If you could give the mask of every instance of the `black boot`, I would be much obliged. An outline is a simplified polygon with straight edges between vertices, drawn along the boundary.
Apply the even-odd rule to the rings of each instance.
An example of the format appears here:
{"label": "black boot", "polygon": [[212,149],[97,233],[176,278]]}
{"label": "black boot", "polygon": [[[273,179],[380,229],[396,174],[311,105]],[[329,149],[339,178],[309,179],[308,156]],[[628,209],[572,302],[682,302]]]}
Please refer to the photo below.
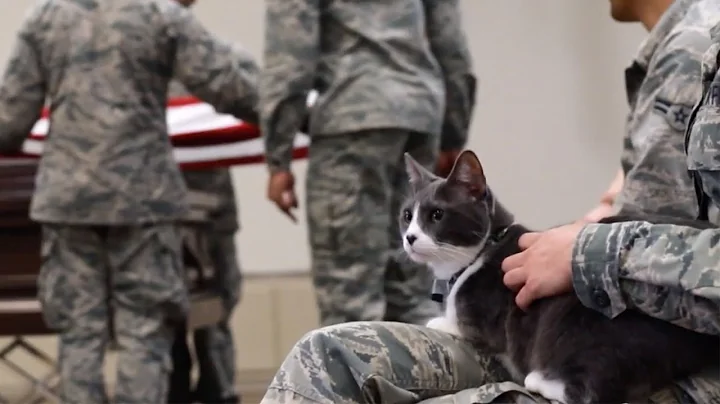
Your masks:
{"label": "black boot", "polygon": [[178,325],[175,333],[175,337],[171,352],[173,368],[169,382],[168,395],[167,404],[188,404],[193,402],[190,385],[191,379],[192,360],[187,342],[187,333],[186,324]]}

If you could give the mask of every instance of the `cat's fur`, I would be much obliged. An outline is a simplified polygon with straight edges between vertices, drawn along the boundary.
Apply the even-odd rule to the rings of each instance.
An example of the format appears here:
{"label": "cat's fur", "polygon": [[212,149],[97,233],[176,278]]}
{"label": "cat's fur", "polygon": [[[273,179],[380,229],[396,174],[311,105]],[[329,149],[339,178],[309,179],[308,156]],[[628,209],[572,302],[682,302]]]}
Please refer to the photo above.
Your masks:
{"label": "cat's fur", "polygon": [[[613,319],[584,306],[574,294],[538,300],[525,312],[514,304],[515,293],[503,286],[502,259],[519,252],[518,238],[529,230],[514,222],[513,216],[496,201],[487,185],[482,166],[474,153],[465,150],[460,156],[447,180],[436,177],[406,155],[406,162],[412,190],[411,195],[399,217],[405,251],[412,260],[429,266],[440,280],[457,277],[447,298],[445,316],[429,321],[428,327],[459,335],[486,352],[497,355],[516,380],[527,388],[548,398],[569,404],[622,402],[647,398],[650,392],[675,380],[718,362],[720,355],[720,339],[701,334],[628,310]],[[623,221],[631,219],[618,217],[607,221]],[[665,224],[672,221],[657,219]]]}

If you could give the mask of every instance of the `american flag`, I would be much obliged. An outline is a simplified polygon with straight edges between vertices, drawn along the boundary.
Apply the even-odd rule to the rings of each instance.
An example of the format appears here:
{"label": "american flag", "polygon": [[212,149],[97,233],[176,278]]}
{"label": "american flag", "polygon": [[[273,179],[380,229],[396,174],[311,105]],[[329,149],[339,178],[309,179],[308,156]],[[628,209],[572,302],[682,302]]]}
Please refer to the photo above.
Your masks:
{"label": "american flag", "polygon": [[[252,124],[239,120],[231,115],[218,113],[212,106],[194,97],[177,97],[169,100],[166,117],[169,135],[174,149],[174,155],[181,168],[188,170],[262,163],[264,159],[264,148],[259,128]],[[23,145],[22,153],[12,157],[40,157],[49,126],[49,111],[45,109]],[[307,157],[309,138],[306,134],[298,133],[295,139],[293,158],[300,159]],[[316,93],[311,93],[307,100],[310,107],[315,101]]]}

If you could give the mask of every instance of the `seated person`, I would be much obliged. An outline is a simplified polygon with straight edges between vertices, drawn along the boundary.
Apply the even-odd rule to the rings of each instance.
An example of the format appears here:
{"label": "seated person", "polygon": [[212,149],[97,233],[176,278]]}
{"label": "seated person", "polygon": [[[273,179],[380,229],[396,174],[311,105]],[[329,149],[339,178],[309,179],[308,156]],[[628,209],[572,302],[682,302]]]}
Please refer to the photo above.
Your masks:
{"label": "seated person", "polygon": [[[720,335],[720,270],[716,265],[720,248],[720,230],[700,230],[679,226],[630,222],[610,224],[574,224],[527,236],[523,242],[529,250],[506,263],[508,283],[519,290],[519,304],[526,305],[539,297],[574,291],[587,306],[612,317],[624,310],[634,310],[708,334]],[[360,322],[320,329],[308,334],[293,347],[271,384],[261,404],[286,403],[417,403],[433,404],[448,403],[522,403],[545,402],[511,382],[509,373],[499,362],[449,334],[414,325],[379,322]],[[677,1],[662,15],[653,8],[667,1],[612,1],[616,19],[641,21],[652,31],[630,70],[628,86],[631,111],[623,161],[625,176],[617,205],[629,212],[660,213],[689,218],[698,212],[686,171],[683,142],[684,122],[676,122],[670,111],[686,111],[701,95],[700,56],[710,46],[710,38],[701,28],[719,20],[716,6],[707,1]],[[720,149],[708,150],[701,146],[720,143],[719,117],[708,108],[699,111],[688,149],[690,168],[699,170],[705,190],[715,205],[720,207]],[[716,373],[684,379],[654,393],[650,399],[656,403],[709,403],[720,397],[720,382]],[[610,306],[601,309],[587,296],[596,288],[606,291]],[[607,245],[627,246],[626,260],[608,251]],[[648,247],[664,251],[663,261],[654,260],[646,251]],[[713,61],[704,77],[715,75],[717,51],[706,58]],[[607,275],[618,276],[615,285],[595,281]],[[522,287],[530,279],[540,287],[532,293]],[[604,213],[587,217],[593,221],[612,212],[606,208]],[[683,279],[676,278],[680,265],[685,269]],[[720,26],[713,38],[720,45]],[[655,105],[670,105],[672,109],[651,107]],[[525,269],[518,273],[518,260]],[[590,256],[598,258],[581,265]],[[663,16],[653,22],[652,15]]]}

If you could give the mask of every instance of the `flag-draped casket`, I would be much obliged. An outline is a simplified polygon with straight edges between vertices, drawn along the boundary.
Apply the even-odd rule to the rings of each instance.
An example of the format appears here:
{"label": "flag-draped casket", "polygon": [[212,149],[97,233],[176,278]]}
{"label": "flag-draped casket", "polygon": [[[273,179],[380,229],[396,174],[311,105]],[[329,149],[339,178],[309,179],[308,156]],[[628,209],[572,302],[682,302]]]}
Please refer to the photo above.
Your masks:
{"label": "flag-draped casket", "polygon": [[[22,148],[22,152],[16,155],[0,157],[0,259],[5,263],[0,266],[0,299],[10,296],[34,296],[36,277],[40,266],[39,253],[40,230],[38,225],[29,221],[28,212],[38,160],[41,155],[49,127],[47,109],[32,129]],[[260,163],[264,161],[263,143],[257,126],[239,120],[230,115],[217,113],[213,107],[193,97],[172,98],[168,103],[167,116],[168,130],[176,160],[183,170],[190,170]],[[305,158],[310,139],[300,132],[296,138],[294,148],[294,158]],[[312,94],[308,104],[312,104]]]}
{"label": "flag-draped casket", "polygon": [[[174,154],[182,169],[198,169],[259,163],[264,160],[264,149],[260,133],[257,126],[242,121],[230,115],[217,113],[212,106],[193,97],[180,97],[169,100],[167,112],[167,122],[169,135],[174,148]],[[20,155],[11,157],[23,157],[36,158],[41,155],[45,138],[49,129],[48,112],[44,111],[41,118],[33,127]],[[295,140],[294,151],[294,158],[305,158],[309,140],[305,134],[299,133]]]}

